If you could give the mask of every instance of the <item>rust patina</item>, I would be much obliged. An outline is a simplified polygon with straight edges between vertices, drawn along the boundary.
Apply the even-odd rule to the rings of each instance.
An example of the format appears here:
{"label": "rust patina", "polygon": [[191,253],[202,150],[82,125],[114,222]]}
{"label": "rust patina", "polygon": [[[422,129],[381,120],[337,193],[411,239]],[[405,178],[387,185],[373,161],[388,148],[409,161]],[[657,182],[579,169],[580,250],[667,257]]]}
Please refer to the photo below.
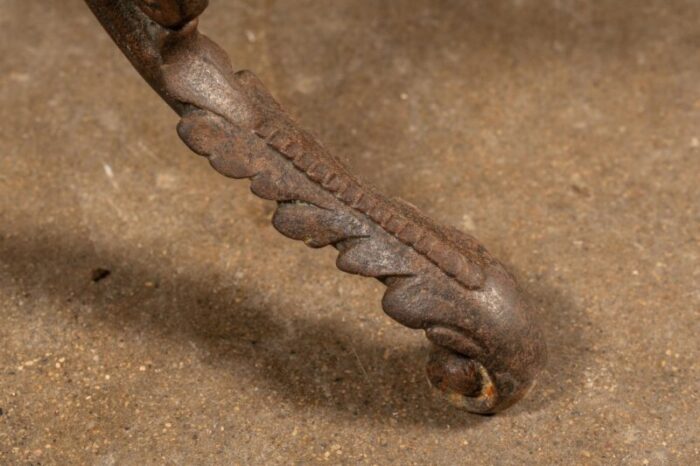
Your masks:
{"label": "rust patina", "polygon": [[539,330],[511,274],[474,237],[452,228],[438,225],[408,203],[386,197],[354,176],[309,133],[300,128],[272,97],[257,77],[249,71],[234,71],[225,52],[197,30],[198,18],[207,6],[208,0],[85,0],[96,16],[139,73],[181,117],[177,131],[182,140],[196,153],[206,157],[213,168],[226,177],[251,179],[251,191],[260,197],[278,202],[272,225],[283,234],[315,248],[331,245],[338,250],[337,267],[346,272],[376,278],[388,287],[381,303],[387,315],[409,328],[424,330],[433,347],[427,366],[428,379],[453,403],[475,413],[493,413],[507,408],[526,394],[545,361],[545,346]]}

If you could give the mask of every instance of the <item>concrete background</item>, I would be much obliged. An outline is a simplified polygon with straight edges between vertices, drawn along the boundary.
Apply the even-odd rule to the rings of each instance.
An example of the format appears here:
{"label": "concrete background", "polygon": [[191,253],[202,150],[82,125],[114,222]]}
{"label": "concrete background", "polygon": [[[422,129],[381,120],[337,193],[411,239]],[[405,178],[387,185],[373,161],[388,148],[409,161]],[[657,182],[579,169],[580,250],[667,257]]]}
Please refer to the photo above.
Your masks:
{"label": "concrete background", "polygon": [[[213,0],[201,28],[229,52],[235,67],[253,69],[286,107],[360,175],[390,195],[409,200],[440,221],[471,231],[513,269],[535,304],[550,346],[550,363],[529,397],[500,416],[478,417],[455,410],[432,396],[422,371],[427,345],[421,334],[403,328],[381,313],[381,284],[335,271],[333,250],[310,250],[277,234],[268,222],[274,206],[249,194],[247,181],[226,180],[186,149],[173,131],[177,118],[138,77],[80,1],[0,1],[0,464],[265,464],[286,463],[405,464],[692,464],[700,461],[700,427],[700,5],[699,1],[449,0]],[[99,267],[112,273],[97,283],[90,278]]]}

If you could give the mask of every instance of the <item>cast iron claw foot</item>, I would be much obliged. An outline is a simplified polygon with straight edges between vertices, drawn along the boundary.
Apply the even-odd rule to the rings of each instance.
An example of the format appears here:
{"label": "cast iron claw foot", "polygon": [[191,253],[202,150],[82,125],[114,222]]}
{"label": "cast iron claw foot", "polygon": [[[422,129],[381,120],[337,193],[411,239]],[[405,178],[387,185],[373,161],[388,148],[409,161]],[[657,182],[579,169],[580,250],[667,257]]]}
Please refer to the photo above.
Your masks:
{"label": "cast iron claw foot", "polygon": [[337,267],[346,272],[377,278],[388,287],[381,304],[388,315],[407,327],[424,330],[434,347],[426,370],[431,383],[445,393],[450,401],[475,413],[491,413],[503,410],[525,395],[545,360],[545,344],[512,276],[471,236],[457,230],[438,225],[408,204],[387,198],[358,180],[311,135],[298,127],[250,71],[233,71],[226,54],[214,43],[197,31],[197,18],[207,6],[207,0],[85,0],[96,16],[138,71],[181,117],[177,130],[180,137],[196,153],[206,157],[215,170],[231,178],[250,178],[252,193],[278,203],[272,222],[277,230],[290,238],[302,240],[311,247],[333,246],[338,250]]}

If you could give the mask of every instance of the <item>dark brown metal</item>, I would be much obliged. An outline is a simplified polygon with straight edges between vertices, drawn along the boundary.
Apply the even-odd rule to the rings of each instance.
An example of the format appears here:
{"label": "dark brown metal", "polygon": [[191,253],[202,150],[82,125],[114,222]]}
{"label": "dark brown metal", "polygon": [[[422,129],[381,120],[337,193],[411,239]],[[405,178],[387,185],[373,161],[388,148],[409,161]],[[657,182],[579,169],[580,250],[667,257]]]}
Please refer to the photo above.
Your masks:
{"label": "dark brown metal", "polygon": [[388,287],[381,304],[388,315],[407,327],[424,330],[434,347],[427,368],[429,380],[459,406],[476,413],[495,413],[513,404],[528,391],[545,360],[545,344],[513,277],[471,236],[458,230],[438,225],[405,202],[387,198],[360,181],[285,113],[254,74],[248,71],[234,72],[224,51],[197,30],[197,18],[207,6],[207,0],[85,0],[97,17],[137,70],[181,117],[177,130],[180,137],[195,152],[206,157],[215,170],[231,178],[250,178],[252,193],[279,204],[272,220],[276,229],[290,238],[302,240],[311,247],[334,246],[339,252],[337,267],[346,272],[377,278]]}

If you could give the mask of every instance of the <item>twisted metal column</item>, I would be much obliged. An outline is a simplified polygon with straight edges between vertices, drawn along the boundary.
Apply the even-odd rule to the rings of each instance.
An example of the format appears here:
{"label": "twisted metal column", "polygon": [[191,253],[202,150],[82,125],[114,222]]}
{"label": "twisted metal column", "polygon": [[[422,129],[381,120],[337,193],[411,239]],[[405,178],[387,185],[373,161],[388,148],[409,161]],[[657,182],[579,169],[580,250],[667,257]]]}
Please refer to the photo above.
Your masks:
{"label": "twisted metal column", "polygon": [[346,272],[377,278],[388,287],[381,304],[388,315],[407,327],[424,330],[433,347],[426,371],[432,384],[445,393],[450,401],[475,413],[492,413],[506,408],[526,394],[545,360],[545,344],[512,276],[471,236],[454,229],[438,225],[411,206],[386,197],[357,179],[311,135],[299,127],[250,71],[234,71],[224,51],[197,30],[198,16],[205,10],[209,0],[85,0],[96,16],[136,69],[181,117],[177,130],[180,137],[196,153],[207,157],[212,167],[226,177],[251,179],[251,191],[262,198],[276,201],[278,205],[272,221],[276,229],[290,238],[302,240],[311,247],[333,246],[338,250],[337,267]]}

